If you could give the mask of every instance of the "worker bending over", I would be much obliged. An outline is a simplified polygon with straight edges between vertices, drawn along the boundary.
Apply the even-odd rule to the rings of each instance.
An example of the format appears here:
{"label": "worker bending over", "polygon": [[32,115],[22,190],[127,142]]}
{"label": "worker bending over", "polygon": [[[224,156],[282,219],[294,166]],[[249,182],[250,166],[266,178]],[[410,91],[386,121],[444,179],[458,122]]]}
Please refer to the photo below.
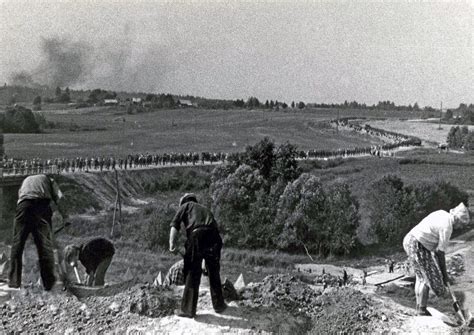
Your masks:
{"label": "worker bending over", "polygon": [[104,238],[94,238],[85,243],[78,246],[76,245],[70,245],[66,246],[64,253],[66,264],[77,270],[78,260],[85,268],[87,276],[86,275],[85,285],[90,286],[103,286],[106,272],[112,260],[115,250],[113,243]]}

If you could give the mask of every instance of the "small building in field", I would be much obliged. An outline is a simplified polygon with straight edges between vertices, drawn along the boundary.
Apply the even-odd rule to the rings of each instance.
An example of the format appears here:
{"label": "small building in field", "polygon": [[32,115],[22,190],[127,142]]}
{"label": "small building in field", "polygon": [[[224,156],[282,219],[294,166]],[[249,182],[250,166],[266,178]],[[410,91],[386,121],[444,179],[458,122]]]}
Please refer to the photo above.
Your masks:
{"label": "small building in field", "polygon": [[133,97],[131,101],[132,101],[133,104],[141,104],[142,102],[142,98],[137,97]]}
{"label": "small building in field", "polygon": [[108,106],[113,105],[118,105],[119,102],[118,99],[104,99],[104,105],[107,105],[105,106],[110,105]]}
{"label": "small building in field", "polygon": [[194,104],[189,100],[180,99],[179,101],[178,99],[178,106],[183,107],[196,107],[196,104]]}

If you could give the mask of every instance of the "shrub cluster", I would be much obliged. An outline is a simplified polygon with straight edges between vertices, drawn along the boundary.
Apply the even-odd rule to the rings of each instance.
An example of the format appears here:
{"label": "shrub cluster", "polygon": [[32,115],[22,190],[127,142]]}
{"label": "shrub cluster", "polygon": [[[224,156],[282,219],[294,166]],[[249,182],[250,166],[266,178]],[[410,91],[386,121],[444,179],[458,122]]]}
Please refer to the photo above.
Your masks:
{"label": "shrub cluster", "polygon": [[344,184],[337,184],[325,190],[317,178],[308,174],[301,174],[296,161],[297,151],[293,145],[286,143],[277,147],[267,138],[253,146],[249,146],[243,155],[238,156],[229,164],[217,167],[212,173],[210,190],[212,201],[212,208],[220,225],[226,245],[248,248],[270,248],[288,251],[304,250],[322,255],[337,254],[348,254],[356,245],[355,232],[359,224],[358,203],[351,194],[348,186]]}
{"label": "shrub cluster", "polygon": [[376,181],[370,185],[366,194],[368,206],[370,224],[372,231],[378,239],[379,243],[392,246],[401,245],[403,238],[408,232],[413,227],[429,214],[434,211],[442,209],[448,211],[463,201],[467,206],[468,200],[468,194],[449,183],[444,181],[424,182],[412,185],[404,185],[403,181],[397,176],[389,175],[382,178]]}
{"label": "shrub cluster", "polygon": [[36,133],[40,132],[40,123],[45,122],[44,117],[39,115],[35,115],[31,110],[21,106],[17,106],[13,107],[8,107],[4,114],[0,114],[0,129],[3,129],[3,133]]}
{"label": "shrub cluster", "polygon": [[467,126],[458,127],[460,126],[451,127],[447,137],[447,142],[450,148],[458,149],[459,148],[463,148],[466,150],[474,150],[474,131],[469,131]]}

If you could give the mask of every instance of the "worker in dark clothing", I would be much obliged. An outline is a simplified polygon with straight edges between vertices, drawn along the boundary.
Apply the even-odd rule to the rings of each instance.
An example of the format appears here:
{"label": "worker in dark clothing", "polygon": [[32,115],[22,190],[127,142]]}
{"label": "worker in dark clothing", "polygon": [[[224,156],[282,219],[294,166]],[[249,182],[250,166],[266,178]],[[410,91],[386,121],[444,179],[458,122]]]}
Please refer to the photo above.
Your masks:
{"label": "worker in dark clothing", "polygon": [[218,232],[217,224],[211,211],[198,203],[195,194],[187,193],[180,199],[179,208],[171,223],[170,238],[170,251],[174,252],[178,251],[175,245],[179,230],[182,222],[185,228],[187,239],[185,244],[184,265],[185,286],[180,310],[175,311],[177,316],[195,318],[202,270],[201,262],[204,259],[209,278],[211,298],[214,310],[218,313],[221,313],[228,307],[224,301],[220,276],[220,256],[222,245],[222,240]]}
{"label": "worker in dark clothing", "polygon": [[85,281],[85,285],[90,286],[103,286],[106,272],[112,260],[115,250],[113,243],[104,238],[95,238],[79,246],[75,245],[70,245],[66,246],[64,253],[66,264],[76,269],[77,271],[77,264],[79,260],[84,267],[85,267],[87,276]]}
{"label": "worker in dark clothing", "polygon": [[9,282],[8,284],[10,288],[20,288],[21,284],[22,270],[22,260],[25,243],[30,233],[31,233],[38,252],[40,271],[42,281],[44,289],[48,291],[54,286],[56,279],[54,273],[54,257],[52,235],[52,216],[53,212],[50,205],[52,200],[56,205],[56,209],[64,221],[64,212],[61,207],[63,195],[55,181],[44,174],[40,174],[27,177],[23,181],[18,193],[19,197],[16,208],[16,212],[14,222],[14,228],[10,259]]}

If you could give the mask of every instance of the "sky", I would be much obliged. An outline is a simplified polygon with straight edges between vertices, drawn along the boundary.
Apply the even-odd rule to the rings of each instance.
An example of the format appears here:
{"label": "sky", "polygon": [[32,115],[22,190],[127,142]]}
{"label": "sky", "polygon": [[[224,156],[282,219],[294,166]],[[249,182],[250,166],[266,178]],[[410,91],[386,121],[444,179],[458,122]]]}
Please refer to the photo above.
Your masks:
{"label": "sky", "polygon": [[183,1],[160,2],[154,1],[34,1],[0,0],[0,82],[12,83],[19,80],[72,88],[93,88],[200,96],[211,98],[234,99],[255,96],[261,100],[295,101],[337,103],[345,100],[371,104],[384,100],[406,105],[417,102],[421,105],[456,107],[461,103],[474,103],[474,0],[440,1],[294,1],[290,2],[248,1],[215,2]]}

